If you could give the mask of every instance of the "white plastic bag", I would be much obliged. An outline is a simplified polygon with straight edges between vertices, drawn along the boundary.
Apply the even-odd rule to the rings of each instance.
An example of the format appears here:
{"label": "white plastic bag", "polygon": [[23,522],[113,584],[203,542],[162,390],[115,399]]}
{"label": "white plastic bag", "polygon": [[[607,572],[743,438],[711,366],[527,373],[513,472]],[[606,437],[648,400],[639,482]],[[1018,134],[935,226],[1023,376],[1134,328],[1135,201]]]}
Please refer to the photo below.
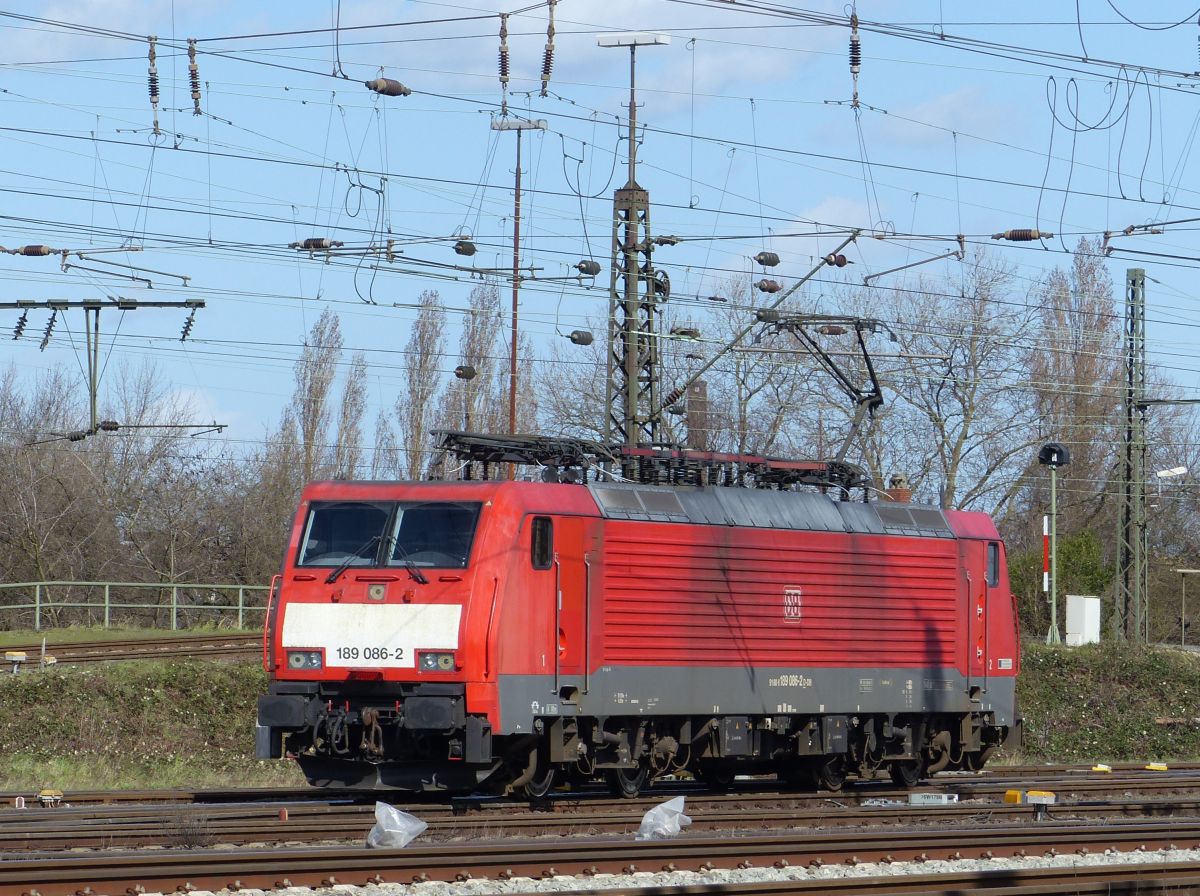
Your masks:
{"label": "white plastic bag", "polygon": [[427,823],[410,814],[397,809],[390,805],[377,801],[375,805],[376,823],[368,834],[366,843],[369,848],[403,848],[427,829]]}
{"label": "white plastic bag", "polygon": [[684,813],[685,796],[679,796],[653,807],[645,813],[638,832],[635,837],[636,840],[664,839],[677,836],[683,826],[690,825],[692,819]]}

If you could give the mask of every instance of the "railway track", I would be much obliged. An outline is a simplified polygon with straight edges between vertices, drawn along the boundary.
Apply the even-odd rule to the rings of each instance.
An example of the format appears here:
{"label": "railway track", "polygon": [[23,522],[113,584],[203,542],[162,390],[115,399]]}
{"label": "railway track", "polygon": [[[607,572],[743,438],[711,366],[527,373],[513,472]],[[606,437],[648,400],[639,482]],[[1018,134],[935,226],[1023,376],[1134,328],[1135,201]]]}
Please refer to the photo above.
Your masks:
{"label": "railway track", "polygon": [[[1132,765],[1101,775],[1079,767],[1013,767],[978,776],[954,776],[927,790],[958,791],[965,802],[937,808],[901,805],[906,793],[884,784],[859,784],[844,794],[779,792],[765,782],[747,781],[738,793],[712,793],[685,784],[634,800],[612,800],[599,790],[560,794],[540,804],[492,798],[399,804],[430,824],[425,836],[404,850],[365,850],[360,843],[373,822],[371,802],[378,794],[360,794],[358,803],[316,790],[159,791],[71,794],[72,808],[0,810],[0,896],[53,896],[83,892],[99,894],[195,888],[313,886],[348,883],[580,876],[579,894],[617,882],[593,879],[601,874],[678,871],[614,893],[730,896],[817,892],[902,893],[1048,892],[1099,893],[1182,891],[1200,884],[1196,863],[1171,868],[1144,852],[1162,848],[1200,848],[1200,771],[1193,765],[1154,774]],[[845,867],[874,862],[935,862],[941,859],[994,860],[1059,853],[1085,855],[1114,849],[1136,864],[1097,868],[1023,868],[958,874],[945,865],[932,874],[840,879]],[[675,792],[686,792],[693,826],[677,840],[643,843],[631,841],[643,811]],[[1017,785],[1070,789],[1077,801],[1054,806],[1051,820],[1034,824],[1029,806],[1004,805],[992,796]],[[736,876],[767,868],[803,878],[776,884]],[[809,880],[827,866],[839,866],[835,876]],[[1189,794],[1171,799],[1145,799],[1152,792]],[[1093,798],[1104,791],[1121,797],[1103,801]]]}
{"label": "railway track", "polygon": [[[1114,766],[1110,773],[1093,772],[1090,766],[996,766],[982,773],[942,773],[915,789],[919,792],[951,793],[963,800],[1000,798],[1009,789],[1048,789],[1070,799],[1139,798],[1188,794],[1200,788],[1200,763],[1175,763],[1166,771],[1148,771],[1141,765],[1128,763]],[[408,811],[431,812],[504,811],[529,807],[529,800],[486,796],[416,799],[401,791],[355,791],[301,787],[293,788],[175,789],[155,790],[69,791],[61,801],[72,806],[151,804],[218,804],[264,802],[276,803],[349,801],[370,802],[380,798]],[[874,799],[906,799],[905,792],[884,781],[856,782],[837,793],[779,789],[777,783],[769,778],[739,780],[729,793],[714,792],[693,782],[658,782],[636,800],[618,800],[615,805],[644,809],[674,795],[742,803],[757,800],[788,800],[793,806],[839,804],[855,805]],[[560,811],[577,803],[612,801],[606,789],[587,788],[577,791],[559,791],[537,805],[542,810]],[[12,806],[17,799],[34,804],[37,795],[27,792],[0,792],[0,806]]]}
{"label": "railway track", "polygon": [[[56,665],[73,665],[147,659],[206,658],[247,659],[261,655],[262,634],[241,632],[173,635],[159,637],[52,644],[48,638],[46,654],[53,658]],[[24,666],[37,667],[41,660],[41,644],[31,646],[4,647],[4,654],[25,653]]]}
{"label": "railway track", "polygon": [[[1082,826],[1043,824],[1015,827],[840,833],[805,832],[778,835],[726,838],[693,836],[667,841],[634,842],[610,838],[473,842],[469,851],[459,844],[388,850],[333,848],[125,852],[64,857],[29,856],[0,863],[0,896],[73,896],[85,886],[94,894],[201,888],[210,890],[416,881],[576,877],[585,882],[596,875],[689,871],[704,875],[716,869],[821,868],[828,865],[974,859],[987,861],[1000,858],[1111,851],[1128,854],[1132,861],[1155,849],[1194,849],[1200,846],[1200,820]],[[1122,881],[1144,873],[1110,867],[1097,874]],[[1006,880],[1012,886],[1013,871],[993,877],[993,887]],[[940,873],[936,890],[944,890],[946,874]],[[859,892],[870,892],[862,879],[855,880]],[[1187,864],[1187,874],[1197,875],[1195,862]],[[834,881],[822,879],[818,886],[828,889]],[[1163,874],[1163,866],[1155,866],[1152,873]],[[594,892],[586,883],[578,890]]]}
{"label": "railway track", "polygon": [[[254,805],[195,805],[171,808],[133,806],[58,810],[54,812],[0,811],[0,853],[89,849],[133,849],[215,845],[230,846],[361,842],[374,822],[372,805],[319,804],[293,805],[279,803]],[[920,826],[994,826],[1027,824],[1034,813],[1028,805],[976,803],[919,807],[902,805],[794,807],[788,804],[767,808],[699,798],[687,802],[693,833],[778,830]],[[574,806],[572,810],[513,813],[500,818],[489,812],[460,813],[431,811],[432,806],[411,809],[429,825],[424,842],[541,836],[630,835],[638,829],[642,811],[619,805],[597,803]],[[1106,823],[1121,819],[1200,818],[1200,799],[1181,800],[1109,801],[1057,805],[1050,817],[1057,822]]]}

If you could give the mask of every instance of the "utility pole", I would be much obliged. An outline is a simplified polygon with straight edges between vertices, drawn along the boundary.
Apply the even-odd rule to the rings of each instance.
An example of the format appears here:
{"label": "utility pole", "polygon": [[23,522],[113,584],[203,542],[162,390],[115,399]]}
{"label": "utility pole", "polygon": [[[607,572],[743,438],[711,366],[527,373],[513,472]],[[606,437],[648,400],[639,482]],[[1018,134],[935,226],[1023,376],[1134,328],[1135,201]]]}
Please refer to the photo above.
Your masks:
{"label": "utility pole", "polygon": [[[501,118],[491,121],[491,129],[499,131],[516,131],[516,159],[513,226],[511,322],[509,405],[509,434],[515,434],[517,429],[518,341],[519,334],[518,317],[520,278],[519,252],[521,201],[521,135],[524,130],[546,130],[547,124],[544,119],[530,120]],[[515,473],[515,467],[509,467],[510,479]]]}
{"label": "utility pole", "polygon": [[1123,401],[1124,425],[1121,458],[1121,503],[1118,539],[1118,560],[1114,607],[1113,627],[1116,637],[1122,641],[1131,634],[1135,641],[1143,637],[1143,591],[1146,584],[1145,539],[1146,523],[1145,464],[1146,446],[1145,423],[1145,299],[1144,295],[1145,273],[1144,269],[1127,269],[1124,331],[1126,374]]}
{"label": "utility pole", "polygon": [[[630,52],[630,86],[628,110],[628,170],[626,184],[614,192],[612,240],[613,260],[610,276],[609,333],[605,438],[610,445],[620,444],[631,449],[659,442],[659,417],[657,413],[658,362],[657,327],[659,293],[665,301],[668,290],[665,279],[657,276],[652,265],[653,244],[650,235],[650,206],[648,192],[636,183],[637,151],[636,48],[669,44],[670,36],[635,32],[597,36],[600,47],[628,47]],[[618,292],[618,272],[623,286]]]}

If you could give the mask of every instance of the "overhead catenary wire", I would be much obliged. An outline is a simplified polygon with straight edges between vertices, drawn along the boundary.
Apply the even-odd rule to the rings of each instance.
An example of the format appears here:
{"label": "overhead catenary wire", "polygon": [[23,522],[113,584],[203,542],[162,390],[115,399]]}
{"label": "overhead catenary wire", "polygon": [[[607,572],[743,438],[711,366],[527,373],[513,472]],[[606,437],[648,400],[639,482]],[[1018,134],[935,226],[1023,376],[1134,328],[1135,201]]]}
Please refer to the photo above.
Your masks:
{"label": "overhead catenary wire", "polygon": [[[956,185],[960,182],[958,181],[960,180],[956,179],[954,181]],[[753,141],[753,144],[757,145],[757,141]],[[211,158],[210,156],[209,158]]]}

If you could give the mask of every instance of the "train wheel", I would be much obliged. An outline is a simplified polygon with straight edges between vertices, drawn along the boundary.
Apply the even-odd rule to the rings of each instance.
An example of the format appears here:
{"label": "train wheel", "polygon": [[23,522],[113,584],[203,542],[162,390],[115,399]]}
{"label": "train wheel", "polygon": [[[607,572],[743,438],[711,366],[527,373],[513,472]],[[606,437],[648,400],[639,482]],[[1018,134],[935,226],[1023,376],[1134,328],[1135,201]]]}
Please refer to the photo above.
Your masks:
{"label": "train wheel", "polygon": [[813,770],[814,783],[818,788],[836,792],[840,791],[846,779],[845,761],[839,756],[817,764]]}
{"label": "train wheel", "polygon": [[635,770],[621,768],[608,770],[605,774],[606,782],[611,793],[615,796],[630,799],[637,797],[645,784],[648,776],[648,769],[644,766],[640,766]]}
{"label": "train wheel", "polygon": [[544,799],[554,787],[556,782],[556,768],[550,764],[540,775],[535,773],[534,777],[524,785],[523,789],[526,796],[531,799]]}
{"label": "train wheel", "polygon": [[894,760],[889,765],[889,773],[892,781],[898,786],[908,789],[917,786],[924,772],[923,763],[919,760]]}

